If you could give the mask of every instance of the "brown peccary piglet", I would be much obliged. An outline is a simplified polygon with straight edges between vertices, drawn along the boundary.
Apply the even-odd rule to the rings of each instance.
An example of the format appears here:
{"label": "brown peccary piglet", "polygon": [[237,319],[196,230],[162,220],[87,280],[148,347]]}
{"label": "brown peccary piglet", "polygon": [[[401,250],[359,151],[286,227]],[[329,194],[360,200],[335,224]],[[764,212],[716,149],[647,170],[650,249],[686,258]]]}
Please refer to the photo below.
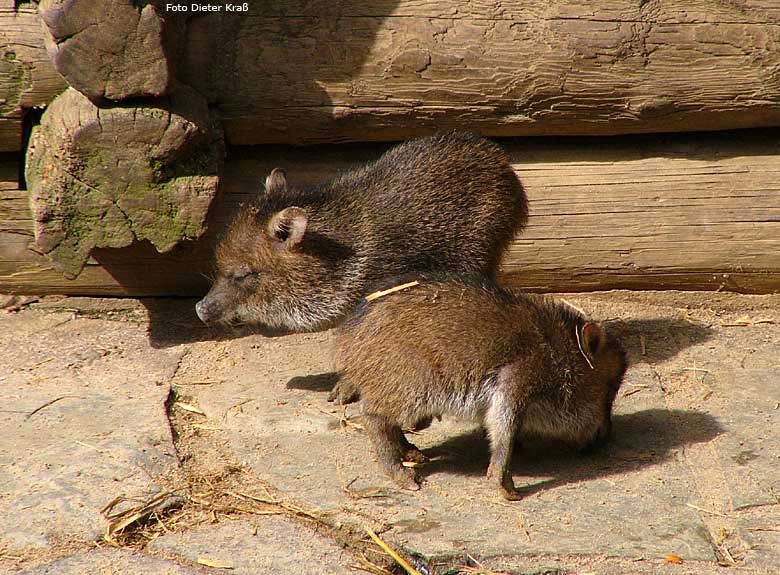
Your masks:
{"label": "brown peccary piglet", "polygon": [[503,252],[527,219],[527,201],[523,189],[500,147],[472,134],[454,132],[409,141],[390,150],[374,162],[347,172],[323,185],[300,190],[289,188],[283,171],[275,169],[266,180],[266,189],[252,204],[242,208],[219,244],[216,252],[217,272],[211,291],[195,306],[199,317],[204,323],[253,324],[296,332],[322,330],[338,323],[357,304],[367,285],[383,277],[416,271],[455,270],[495,276]]}
{"label": "brown peccary piglet", "polygon": [[448,414],[479,420],[486,429],[492,450],[486,477],[497,482],[504,497],[511,500],[520,498],[507,467],[517,434],[534,434],[566,440],[583,449],[603,442],[610,432],[612,406],[628,363],[620,343],[602,327],[569,306],[544,297],[502,289],[486,278],[459,276],[426,278],[416,285],[362,304],[338,331],[338,368],[361,393],[364,425],[383,469],[403,488],[418,489],[415,470],[404,466],[403,461],[424,461],[424,455],[406,439],[401,429],[412,427],[419,421]]}

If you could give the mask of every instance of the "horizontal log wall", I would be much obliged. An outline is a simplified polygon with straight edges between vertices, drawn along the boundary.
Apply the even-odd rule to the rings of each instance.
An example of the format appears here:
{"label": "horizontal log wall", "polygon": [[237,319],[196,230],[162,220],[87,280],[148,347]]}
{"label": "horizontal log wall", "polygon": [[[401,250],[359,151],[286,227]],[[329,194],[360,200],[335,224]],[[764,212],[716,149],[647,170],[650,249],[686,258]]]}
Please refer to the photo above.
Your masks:
{"label": "horizontal log wall", "polygon": [[0,152],[19,151],[22,146],[22,121],[24,109],[45,105],[67,87],[64,81],[55,71],[50,61],[44,46],[42,24],[34,7],[14,8],[14,2],[0,1]]}
{"label": "horizontal log wall", "polygon": [[[721,289],[752,293],[780,292],[780,132],[769,130],[704,135],[696,134],[670,137],[578,138],[559,141],[526,139],[503,142],[528,193],[531,213],[528,229],[514,242],[505,261],[505,282],[538,291],[582,291],[618,288],[645,289]],[[202,240],[175,248],[172,252],[161,256],[148,244],[137,244],[129,248],[96,250],[93,258],[79,277],[70,281],[53,271],[45,259],[29,250],[32,228],[26,192],[12,190],[17,168],[13,161],[0,164],[0,181],[11,182],[0,188],[0,293],[60,293],[94,295],[198,295],[206,289],[213,242],[239,204],[257,193],[266,174],[275,166],[285,166],[291,183],[301,185],[320,182],[355,162],[366,161],[380,154],[385,145],[344,145],[303,149],[279,146],[238,149],[227,162],[222,196],[210,219],[210,229]]]}
{"label": "horizontal log wall", "polygon": [[[169,67],[176,83],[188,84],[207,97],[222,118],[229,143],[239,145],[395,140],[450,127],[468,128],[493,136],[556,135],[590,135],[724,129],[780,125],[780,9],[776,0],[736,2],[653,0],[483,0],[477,3],[464,0],[342,0],[271,0],[251,3],[248,13],[215,13],[192,15],[185,25],[179,13],[165,13],[165,3],[157,3],[171,50]],[[67,86],[48,58],[44,45],[45,30],[33,3],[20,5],[4,0],[0,1],[0,152],[20,150],[23,110],[48,103]],[[131,73],[116,69],[96,70],[89,64],[81,73],[125,79]],[[103,43],[90,46],[88,33],[78,35],[85,55],[105,51]],[[105,9],[122,1],[94,0]]]}
{"label": "horizontal log wall", "polygon": [[681,139],[648,139],[646,146],[591,139],[591,149],[566,144],[537,147],[531,144],[511,148],[516,169],[527,188],[531,205],[529,230],[515,241],[506,260],[505,272],[513,277],[513,283],[545,291],[583,291],[610,288],[643,289],[724,289],[730,291],[760,293],[780,291],[780,145],[776,133],[763,140],[722,135],[714,136],[691,135]]}
{"label": "horizontal log wall", "polygon": [[775,0],[736,2],[653,0],[487,0],[476,2],[461,0],[347,0],[335,3],[312,0],[254,3],[248,13],[208,15],[189,21],[188,56],[179,68],[184,80],[210,96],[221,112],[228,140],[233,145],[393,140],[452,127],[469,128],[491,136],[558,135],[592,135],[725,129],[780,125],[780,4]]}

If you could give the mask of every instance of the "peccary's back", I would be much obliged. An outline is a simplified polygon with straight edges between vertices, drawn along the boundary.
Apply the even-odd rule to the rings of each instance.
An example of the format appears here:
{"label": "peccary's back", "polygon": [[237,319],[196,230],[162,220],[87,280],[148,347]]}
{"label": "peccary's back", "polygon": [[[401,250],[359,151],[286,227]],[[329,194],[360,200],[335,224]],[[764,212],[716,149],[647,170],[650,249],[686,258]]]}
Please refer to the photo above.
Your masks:
{"label": "peccary's back", "polygon": [[312,331],[338,324],[355,306],[371,284],[384,277],[433,271],[466,272],[494,276],[506,247],[526,221],[526,197],[520,184],[500,147],[474,135],[453,133],[405,142],[370,164],[357,168],[321,185],[301,189],[289,187],[282,171],[273,171],[266,183],[266,191],[237,215],[217,249],[217,278],[208,295],[198,304],[200,318],[210,323],[251,323],[298,331]]}
{"label": "peccary's back", "polygon": [[364,208],[364,218],[370,222],[367,249],[373,265],[368,279],[411,271],[456,270],[494,275],[505,249],[527,220],[527,203],[525,194],[504,153],[497,145],[472,134],[454,132],[407,142],[391,150],[374,163],[344,175],[333,183]]}
{"label": "peccary's back", "polygon": [[440,406],[449,402],[466,402],[481,395],[487,378],[505,364],[523,359],[542,360],[544,336],[538,327],[540,307],[529,298],[514,295],[481,278],[446,274],[430,279],[421,279],[421,284],[361,305],[353,316],[341,327],[338,337],[338,364],[346,379],[356,386],[367,403],[403,413],[413,405],[415,410],[425,401]]}

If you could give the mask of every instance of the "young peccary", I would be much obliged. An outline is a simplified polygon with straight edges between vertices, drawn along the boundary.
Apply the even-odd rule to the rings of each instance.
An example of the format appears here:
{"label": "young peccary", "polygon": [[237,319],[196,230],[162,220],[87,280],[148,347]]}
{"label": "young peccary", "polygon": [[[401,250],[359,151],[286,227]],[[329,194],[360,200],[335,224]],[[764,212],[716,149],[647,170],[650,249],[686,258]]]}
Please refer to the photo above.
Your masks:
{"label": "young peccary", "polygon": [[360,305],[355,315],[343,324],[338,334],[338,365],[341,372],[361,392],[364,424],[382,467],[402,488],[418,489],[415,471],[402,465],[402,461],[424,461],[424,455],[406,439],[401,429],[414,426],[418,421],[447,414],[479,419],[488,432],[492,453],[486,477],[498,481],[502,495],[508,499],[520,499],[507,468],[517,433],[530,433],[567,440],[584,449],[602,442],[610,432],[612,406],[628,363],[620,343],[598,324],[590,321],[573,308],[547,298],[506,291],[484,278],[457,276],[422,279],[419,284]]}
{"label": "young peccary", "polygon": [[527,220],[526,195],[500,147],[472,134],[451,133],[409,141],[390,150],[373,163],[348,172],[319,187],[298,190],[289,188],[282,170],[274,170],[266,181],[266,189],[253,204],[242,209],[217,248],[217,277],[210,291],[196,306],[198,316],[205,323],[246,323],[301,332],[323,329],[338,323],[358,302],[367,285],[382,277],[415,271],[450,270],[474,272],[493,277],[505,248]]}

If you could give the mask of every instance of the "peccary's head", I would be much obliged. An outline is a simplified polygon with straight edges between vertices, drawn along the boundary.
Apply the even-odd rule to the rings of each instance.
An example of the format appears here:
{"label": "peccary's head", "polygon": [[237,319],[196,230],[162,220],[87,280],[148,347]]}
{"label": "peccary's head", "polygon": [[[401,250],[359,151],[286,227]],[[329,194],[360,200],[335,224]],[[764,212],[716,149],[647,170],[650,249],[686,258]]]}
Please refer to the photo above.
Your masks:
{"label": "peccary's head", "polygon": [[619,341],[599,324],[588,322],[576,328],[573,336],[587,368],[583,365],[582,376],[576,391],[579,416],[582,422],[577,440],[582,450],[587,451],[604,443],[611,433],[611,418],[614,401],[621,386],[627,366],[626,354]]}
{"label": "peccary's head", "polygon": [[293,331],[310,331],[325,328],[342,314],[351,301],[348,267],[352,252],[348,247],[333,238],[322,221],[322,198],[310,203],[304,194],[289,192],[284,172],[275,168],[266,180],[266,191],[254,204],[242,208],[217,247],[216,255],[217,273],[211,291],[195,305],[198,316],[205,324],[256,324]]}
{"label": "peccary's head", "polygon": [[565,321],[558,328],[561,339],[551,343],[552,362],[550,370],[540,375],[544,389],[561,391],[542,393],[541,400],[530,404],[525,414],[523,427],[526,431],[567,440],[583,451],[588,451],[604,443],[611,433],[611,419],[613,404],[622,382],[627,366],[626,355],[619,341],[606,331],[602,326],[568,310],[564,310]]}

